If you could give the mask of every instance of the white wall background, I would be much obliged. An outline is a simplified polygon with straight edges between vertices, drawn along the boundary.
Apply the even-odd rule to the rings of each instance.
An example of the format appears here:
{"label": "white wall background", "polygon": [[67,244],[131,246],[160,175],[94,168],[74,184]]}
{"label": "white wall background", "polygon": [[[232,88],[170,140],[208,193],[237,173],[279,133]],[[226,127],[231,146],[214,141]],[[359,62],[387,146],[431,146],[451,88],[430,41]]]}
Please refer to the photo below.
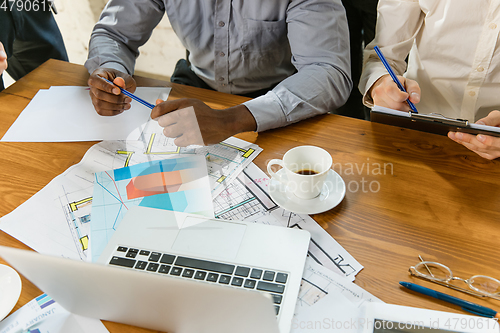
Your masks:
{"label": "white wall background", "polygon": [[[98,20],[99,16],[108,0],[56,0],[55,4],[59,13],[55,17],[64,39],[70,62],[83,65],[87,57],[89,39],[94,25]],[[136,74],[142,75],[165,80],[168,80],[174,69],[177,60],[181,58],[185,58],[185,50],[173,31],[168,21],[167,14],[154,31],[150,39],[140,50],[141,54],[137,60],[136,69]],[[5,81],[6,85],[12,84],[12,79],[6,76]]]}

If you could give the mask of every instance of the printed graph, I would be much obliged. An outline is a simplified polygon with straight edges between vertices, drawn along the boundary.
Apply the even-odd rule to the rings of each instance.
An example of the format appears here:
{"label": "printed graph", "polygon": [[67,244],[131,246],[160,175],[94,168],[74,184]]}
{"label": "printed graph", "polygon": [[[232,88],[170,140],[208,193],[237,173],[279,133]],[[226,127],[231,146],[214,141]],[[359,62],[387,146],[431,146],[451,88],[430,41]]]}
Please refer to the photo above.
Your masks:
{"label": "printed graph", "polygon": [[91,227],[92,261],[97,260],[102,251],[130,207],[139,206],[204,215],[208,217],[213,217],[213,209],[206,166],[204,157],[199,154],[137,164],[132,166],[95,173],[95,178],[92,205],[92,222]]}
{"label": "printed graph", "polygon": [[251,218],[257,218],[278,207],[277,205],[255,180],[250,177],[246,171],[243,171],[227,188],[223,190],[219,196],[214,201],[214,207],[215,217],[228,220],[247,220]]}
{"label": "printed graph", "polygon": [[72,241],[74,245],[74,249],[81,260],[87,260],[89,249],[89,239],[91,215],[92,195],[93,185],[91,182],[84,186],[74,186],[73,182],[61,186],[60,184],[59,191],[60,194],[56,201],[60,207],[60,210],[63,212],[66,224],[71,236]]}
{"label": "printed graph", "polygon": [[228,140],[216,145],[198,148],[196,150],[196,154],[201,154],[205,156],[210,180],[213,198],[215,198],[234,181],[243,170],[262,150],[260,147],[235,138],[229,138]]}
{"label": "printed graph", "polygon": [[43,294],[35,299],[41,310],[52,304],[56,302],[51,298],[51,297],[46,294]]}

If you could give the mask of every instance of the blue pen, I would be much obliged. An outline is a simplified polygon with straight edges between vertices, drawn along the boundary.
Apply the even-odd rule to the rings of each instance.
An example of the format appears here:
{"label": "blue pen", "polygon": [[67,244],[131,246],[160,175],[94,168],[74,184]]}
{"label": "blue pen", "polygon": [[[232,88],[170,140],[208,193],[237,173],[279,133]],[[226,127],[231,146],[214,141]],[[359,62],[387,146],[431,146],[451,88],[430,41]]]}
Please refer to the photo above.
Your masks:
{"label": "blue pen", "polygon": [[[402,85],[392,69],[378,46],[375,46],[374,49],[383,64],[389,73],[391,77],[401,91],[406,92],[405,88]],[[406,101],[410,107],[413,113],[418,113],[418,112],[414,104],[408,99]]]}
{"label": "blue pen", "polygon": [[99,76],[101,78],[107,82],[119,88],[121,92],[122,93],[127,96],[136,101],[151,109],[152,109],[156,106],[138,97],[133,94],[122,88],[110,81],[103,77]]}
{"label": "blue pen", "polygon": [[458,298],[415,284],[407,282],[401,282],[400,280],[399,284],[406,288],[416,292],[436,298],[459,306],[466,311],[480,316],[492,318],[500,318],[500,314],[492,309],[467,301]]}

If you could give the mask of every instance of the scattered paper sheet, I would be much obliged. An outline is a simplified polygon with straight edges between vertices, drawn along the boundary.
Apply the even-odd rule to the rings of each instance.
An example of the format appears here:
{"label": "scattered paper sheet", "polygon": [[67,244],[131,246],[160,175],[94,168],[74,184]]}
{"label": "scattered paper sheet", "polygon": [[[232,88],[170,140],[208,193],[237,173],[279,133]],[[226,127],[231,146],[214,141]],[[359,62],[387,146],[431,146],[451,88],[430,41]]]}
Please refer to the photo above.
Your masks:
{"label": "scattered paper sheet", "polygon": [[296,228],[307,230],[311,233],[311,241],[308,255],[317,262],[336,273],[353,281],[357,273],[362,270],[363,266],[342,247],[339,243],[308,215],[302,214],[296,214],[279,207],[271,198],[268,193],[269,179],[265,173],[252,162],[214,201],[215,216],[222,219],[251,221],[259,223]]}
{"label": "scattered paper sheet", "polygon": [[326,268],[320,265],[309,257],[307,258],[294,316],[292,320],[292,328],[291,332],[312,332],[319,331],[358,332],[362,331],[361,325],[363,320],[364,306],[367,302],[383,303],[381,300],[361,288],[347,279],[342,277]]}
{"label": "scattered paper sheet", "polygon": [[[150,119],[151,110],[139,103],[132,101],[130,109],[116,116],[101,116],[97,114],[90,99],[88,87],[64,86],[54,86],[47,90],[40,90],[19,116],[4,136],[1,141],[33,142],[90,141],[107,140],[136,140]],[[138,87],[135,94],[143,99],[154,103],[159,96],[169,92],[171,88],[143,87]]]}
{"label": "scattered paper sheet", "polygon": [[140,163],[173,158],[186,154],[205,156],[212,195],[211,199],[223,190],[263,149],[255,145],[232,137],[219,144],[207,147],[191,147],[181,148],[174,145],[172,139],[153,132],[148,132],[141,141],[104,141],[91,147],[79,163],[69,168],[20,206],[0,219],[0,229],[16,238],[37,252],[83,260],[91,260],[90,236],[91,212],[94,183],[94,173],[135,165]]}
{"label": "scattered paper sheet", "polygon": [[48,295],[44,294],[32,300],[0,323],[0,333],[22,333],[26,332],[31,333],[102,333],[109,332],[100,320],[85,317],[70,313],[53,300]]}
{"label": "scattered paper sheet", "polygon": [[360,333],[463,333],[496,333],[500,332],[500,326],[497,318],[490,318],[477,315],[470,315],[447,312],[392,304],[386,304],[366,303],[363,307],[365,310],[359,322],[366,324],[361,327]]}

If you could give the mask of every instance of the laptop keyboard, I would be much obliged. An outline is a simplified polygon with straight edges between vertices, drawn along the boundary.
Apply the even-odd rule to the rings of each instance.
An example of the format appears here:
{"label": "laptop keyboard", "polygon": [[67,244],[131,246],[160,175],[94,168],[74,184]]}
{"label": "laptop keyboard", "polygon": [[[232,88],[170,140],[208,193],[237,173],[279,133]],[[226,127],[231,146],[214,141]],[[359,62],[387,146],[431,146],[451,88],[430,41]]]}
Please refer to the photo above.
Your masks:
{"label": "laptop keyboard", "polygon": [[288,277],[287,273],[261,268],[245,266],[239,266],[221,262],[202,260],[184,256],[180,256],[140,249],[118,246],[109,264],[132,269],[196,280],[239,288],[250,289],[270,293],[273,297],[276,313],[278,315]]}

